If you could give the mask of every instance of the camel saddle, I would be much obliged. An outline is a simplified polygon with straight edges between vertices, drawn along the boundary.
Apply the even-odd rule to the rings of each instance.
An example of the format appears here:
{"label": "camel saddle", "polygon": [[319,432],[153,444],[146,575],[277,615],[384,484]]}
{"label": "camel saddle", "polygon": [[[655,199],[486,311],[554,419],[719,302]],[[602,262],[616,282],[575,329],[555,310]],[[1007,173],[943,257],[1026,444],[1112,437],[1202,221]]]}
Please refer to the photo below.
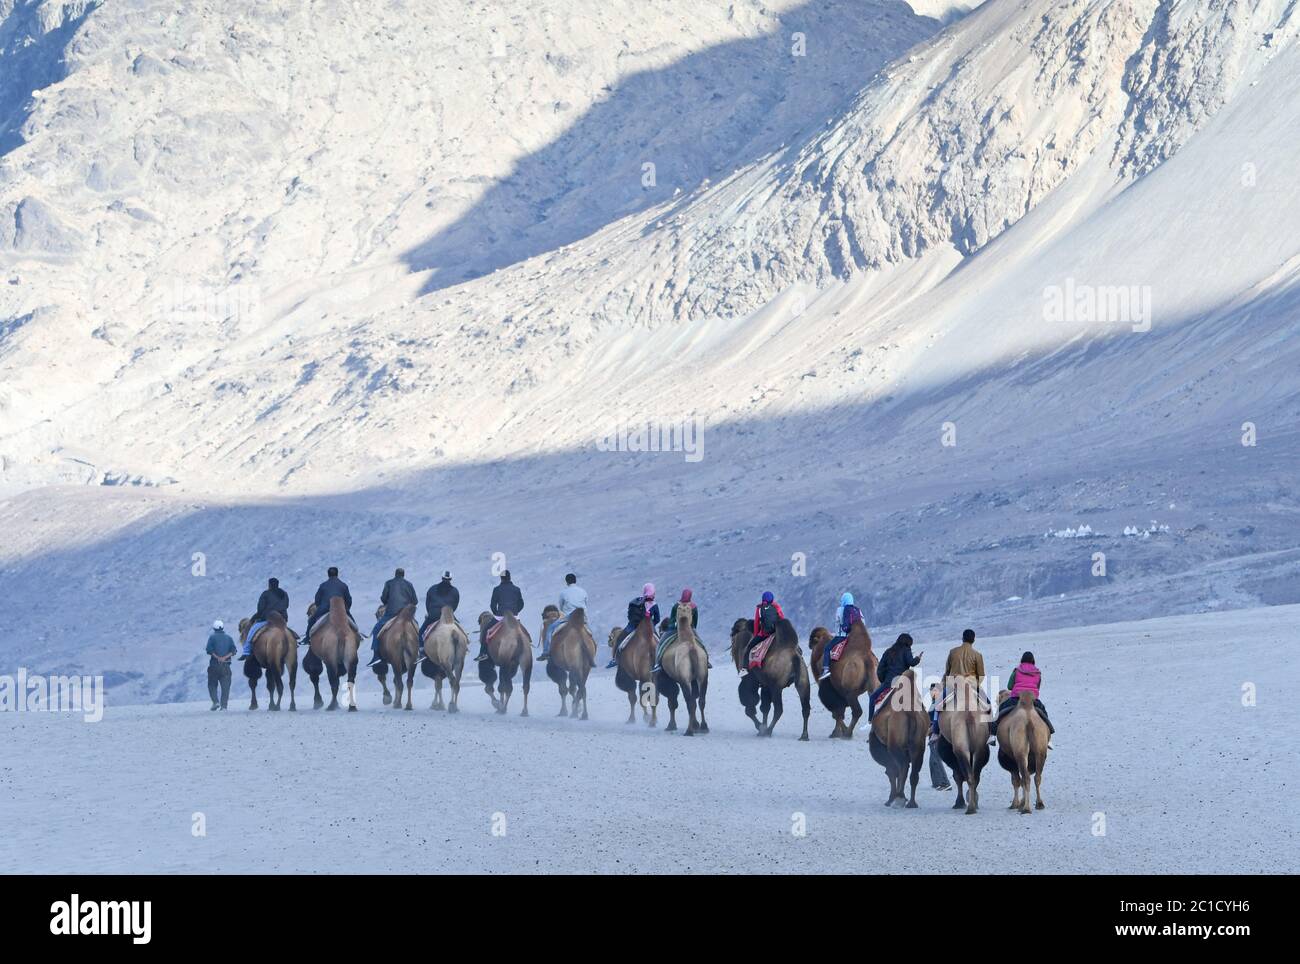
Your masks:
{"label": "camel saddle", "polygon": [[750,650],[748,665],[749,669],[760,669],[775,637],[769,636],[761,641]]}

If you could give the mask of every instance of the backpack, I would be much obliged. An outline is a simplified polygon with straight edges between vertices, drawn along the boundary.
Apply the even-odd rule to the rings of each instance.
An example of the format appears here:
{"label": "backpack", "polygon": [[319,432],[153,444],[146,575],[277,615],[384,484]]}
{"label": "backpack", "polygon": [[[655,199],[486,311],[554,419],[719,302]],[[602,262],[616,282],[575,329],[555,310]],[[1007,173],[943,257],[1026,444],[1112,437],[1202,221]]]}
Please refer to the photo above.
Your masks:
{"label": "backpack", "polygon": [[769,604],[762,607],[760,611],[760,623],[763,630],[766,635],[770,635],[774,634],[777,626],[778,616],[775,605]]}
{"label": "backpack", "polygon": [[646,609],[644,597],[637,597],[628,604],[628,620],[630,624],[636,624],[646,617]]}

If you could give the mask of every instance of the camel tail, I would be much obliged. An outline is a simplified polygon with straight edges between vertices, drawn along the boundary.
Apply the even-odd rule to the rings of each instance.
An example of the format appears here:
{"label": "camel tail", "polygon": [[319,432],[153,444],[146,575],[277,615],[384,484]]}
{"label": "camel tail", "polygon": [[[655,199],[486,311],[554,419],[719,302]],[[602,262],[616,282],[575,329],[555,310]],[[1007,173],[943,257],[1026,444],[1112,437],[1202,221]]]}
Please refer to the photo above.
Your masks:
{"label": "camel tail", "polygon": [[455,619],[453,609],[448,605],[443,605],[440,612],[439,619],[440,622],[445,622],[449,625],[455,624]]}
{"label": "camel tail", "polygon": [[586,626],[586,619],[585,610],[581,607],[575,609],[570,615],[568,621],[568,625],[581,629]]}

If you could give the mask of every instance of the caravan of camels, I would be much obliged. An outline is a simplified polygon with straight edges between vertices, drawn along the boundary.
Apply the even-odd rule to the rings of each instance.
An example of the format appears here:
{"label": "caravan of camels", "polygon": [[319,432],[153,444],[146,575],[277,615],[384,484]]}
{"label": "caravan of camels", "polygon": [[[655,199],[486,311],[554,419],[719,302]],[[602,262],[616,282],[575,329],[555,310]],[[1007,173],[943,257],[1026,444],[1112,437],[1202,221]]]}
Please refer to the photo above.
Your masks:
{"label": "caravan of camels", "polygon": [[[730,630],[730,658],[738,675],[738,701],[760,737],[771,737],[784,712],[785,691],[793,686],[803,718],[799,741],[808,741],[812,686],[833,718],[832,739],[851,740],[862,715],[868,714],[870,756],[886,770],[890,789],[886,805],[913,807],[928,743],[935,787],[949,785],[941,761],[952,773],[956,787],[955,809],[977,812],[981,772],[989,761],[991,742],[1014,787],[1011,808],[1028,814],[1031,779],[1038,809],[1044,808],[1040,785],[1053,731],[1040,697],[1041,675],[1027,652],[994,706],[983,693],[984,665],[970,629],[948,654],[941,687],[935,683],[928,708],[918,685],[911,637],[905,633],[878,658],[865,623],[849,592],[841,596],[835,631],[819,625],[810,632],[807,661],[797,631],[771,592],[765,592],[752,615],[735,620]],[[345,683],[347,709],[356,712],[355,679],[363,658],[382,684],[384,705],[412,711],[416,670],[435,683],[432,709],[458,713],[464,669],[471,650],[471,636],[454,615],[460,599],[449,572],[427,592],[424,624],[417,622],[418,596],[401,568],[384,586],[368,659],[363,650],[365,635],[351,616],[351,593],[332,567],[308,611],[308,628],[301,637],[288,627],[288,595],[271,579],[254,616],[240,621],[238,648],[217,620],[207,646],[212,709],[225,709],[232,659],[238,652],[251,693],[250,709],[257,709],[257,681],[265,674],[269,710],[280,710],[287,680],[292,711],[301,645],[307,646],[301,662],[314,688],[314,708],[339,709],[339,686]],[[522,690],[520,716],[527,717],[535,658],[559,691],[561,716],[588,720],[588,680],[598,661],[598,643],[587,618],[587,595],[570,573],[556,603],[546,605],[541,616],[540,651],[520,618],[524,598],[506,571],[493,591],[491,605],[477,620],[478,653],[472,660],[495,713],[507,714],[518,678]],[[661,699],[668,705],[667,732],[678,731],[678,709],[685,703],[685,735],[709,734],[706,712],[711,661],[697,630],[700,613],[687,588],[662,619],[651,583],[628,606],[628,624],[610,630],[607,639],[615,686],[628,697],[628,722],[657,726]],[[327,706],[320,692],[323,674],[332,694]]]}

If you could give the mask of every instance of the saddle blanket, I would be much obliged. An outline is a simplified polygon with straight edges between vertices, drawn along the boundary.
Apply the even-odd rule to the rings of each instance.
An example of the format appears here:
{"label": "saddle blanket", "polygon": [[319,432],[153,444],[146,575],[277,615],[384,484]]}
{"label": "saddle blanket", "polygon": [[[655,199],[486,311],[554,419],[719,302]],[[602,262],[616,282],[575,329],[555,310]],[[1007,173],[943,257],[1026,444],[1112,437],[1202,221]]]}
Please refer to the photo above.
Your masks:
{"label": "saddle blanket", "polygon": [[253,624],[249,629],[246,638],[246,644],[251,647],[258,633],[267,625],[267,621],[261,621]]}
{"label": "saddle blanket", "polygon": [[883,688],[874,700],[873,713],[878,712],[888,701],[893,690],[892,686]]}
{"label": "saddle blanket", "polygon": [[440,620],[436,620],[428,625],[421,634],[421,644],[427,641],[429,635],[436,629],[440,622]]}
{"label": "saddle blanket", "polygon": [[757,644],[750,651],[748,666],[749,669],[760,669],[768,651],[775,637],[768,637]]}
{"label": "saddle blanket", "polygon": [[830,645],[830,661],[837,661],[842,657],[847,641],[847,637],[837,642],[832,641]]}

